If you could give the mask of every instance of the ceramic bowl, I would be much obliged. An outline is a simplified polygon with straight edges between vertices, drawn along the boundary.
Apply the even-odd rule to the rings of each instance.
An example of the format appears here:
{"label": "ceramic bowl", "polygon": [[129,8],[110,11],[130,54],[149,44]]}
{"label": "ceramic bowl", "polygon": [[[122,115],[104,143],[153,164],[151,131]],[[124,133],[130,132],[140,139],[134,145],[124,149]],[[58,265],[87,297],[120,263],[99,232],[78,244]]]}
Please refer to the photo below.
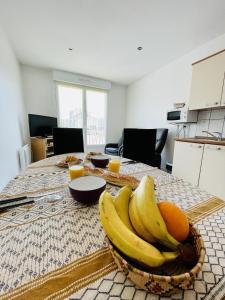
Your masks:
{"label": "ceramic bowl", "polygon": [[92,164],[96,167],[100,168],[104,168],[108,165],[109,161],[109,160],[108,156],[102,155],[95,155],[97,156],[93,156],[91,159]]}
{"label": "ceramic bowl", "polygon": [[84,177],[80,177],[73,180],[69,183],[69,189],[72,196],[76,201],[86,204],[92,204],[97,202],[102,192],[105,190],[106,186],[106,181],[102,178],[94,176],[82,176]]}

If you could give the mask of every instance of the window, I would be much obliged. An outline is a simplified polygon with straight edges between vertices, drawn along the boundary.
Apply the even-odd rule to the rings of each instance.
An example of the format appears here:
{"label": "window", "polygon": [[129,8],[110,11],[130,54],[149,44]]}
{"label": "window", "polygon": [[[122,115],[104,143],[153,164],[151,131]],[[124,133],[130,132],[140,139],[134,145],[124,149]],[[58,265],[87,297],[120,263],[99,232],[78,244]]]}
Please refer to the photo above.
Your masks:
{"label": "window", "polygon": [[62,84],[58,84],[57,87],[58,96],[59,118],[59,125],[62,127],[79,128],[83,128],[84,136],[85,141],[86,145],[98,145],[105,144],[106,136],[106,108],[107,94],[105,91],[83,87],[79,87],[70,85]]}
{"label": "window", "polygon": [[83,94],[82,89],[74,87],[62,85],[58,85],[58,91],[59,113],[59,121],[60,127],[82,128],[83,126]]}

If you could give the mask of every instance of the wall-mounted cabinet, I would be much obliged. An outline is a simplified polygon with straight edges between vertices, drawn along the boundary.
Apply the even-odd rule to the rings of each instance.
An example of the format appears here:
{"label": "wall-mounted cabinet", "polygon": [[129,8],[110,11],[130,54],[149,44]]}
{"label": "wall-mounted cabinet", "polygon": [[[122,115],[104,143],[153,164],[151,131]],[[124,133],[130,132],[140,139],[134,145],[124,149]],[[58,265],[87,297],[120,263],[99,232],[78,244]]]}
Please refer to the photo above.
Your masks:
{"label": "wall-mounted cabinet", "polygon": [[192,110],[205,109],[209,108],[225,106],[225,89],[224,85],[225,63],[225,50],[201,61],[197,62],[193,64],[192,77],[191,94],[190,92],[189,109]]}
{"label": "wall-mounted cabinet", "polygon": [[224,74],[224,78],[223,87],[221,101],[221,106],[224,106],[225,108],[225,72]]}

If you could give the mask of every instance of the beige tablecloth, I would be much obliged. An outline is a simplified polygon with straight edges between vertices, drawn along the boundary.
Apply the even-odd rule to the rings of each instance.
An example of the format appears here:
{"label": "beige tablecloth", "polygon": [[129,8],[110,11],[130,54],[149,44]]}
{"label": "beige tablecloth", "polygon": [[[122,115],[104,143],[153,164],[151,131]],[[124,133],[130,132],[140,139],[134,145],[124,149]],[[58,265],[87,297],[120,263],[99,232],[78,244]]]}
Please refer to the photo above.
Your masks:
{"label": "beige tablecloth", "polygon": [[[85,206],[73,200],[70,196],[67,186],[69,180],[67,170],[56,167],[55,163],[66,155],[57,156],[30,165],[25,172],[21,173],[7,185],[0,195],[0,199],[25,194],[33,198],[36,204],[13,209],[0,215],[0,271],[0,299],[133,299],[163,300],[164,298],[139,289],[118,270],[104,241],[104,233],[99,221],[97,204],[90,207]],[[171,299],[183,299],[187,300],[198,299],[222,299],[225,294],[225,202],[195,187],[164,172],[141,163],[122,166],[121,172],[135,176],[139,179],[146,174],[154,176],[156,184],[156,191],[158,199],[166,199],[177,204],[186,211],[190,219],[199,230],[203,237],[206,248],[206,258],[202,270],[194,284],[189,289],[171,297]],[[117,191],[117,187],[107,186],[113,194]]]}

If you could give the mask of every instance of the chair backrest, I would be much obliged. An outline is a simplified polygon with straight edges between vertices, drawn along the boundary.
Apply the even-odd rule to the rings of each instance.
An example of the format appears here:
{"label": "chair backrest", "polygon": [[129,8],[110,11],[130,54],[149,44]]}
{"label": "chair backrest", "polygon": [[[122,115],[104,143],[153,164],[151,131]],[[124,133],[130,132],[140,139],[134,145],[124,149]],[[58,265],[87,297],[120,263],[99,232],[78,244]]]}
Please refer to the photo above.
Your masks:
{"label": "chair backrest", "polygon": [[54,153],[55,155],[67,153],[78,152],[84,152],[83,135],[83,130],[80,128],[53,128]]}
{"label": "chair backrest", "polygon": [[156,129],[141,129],[129,128],[125,128],[123,134],[123,157],[128,158],[142,162],[150,165],[154,165],[155,154],[156,134]]}
{"label": "chair backrest", "polygon": [[123,142],[123,137],[122,135],[118,141],[118,148],[120,148],[122,146]]}
{"label": "chair backrest", "polygon": [[166,128],[159,128],[157,129],[156,140],[156,147],[155,149],[156,153],[161,154],[162,151],[165,145],[168,134],[168,129]]}

